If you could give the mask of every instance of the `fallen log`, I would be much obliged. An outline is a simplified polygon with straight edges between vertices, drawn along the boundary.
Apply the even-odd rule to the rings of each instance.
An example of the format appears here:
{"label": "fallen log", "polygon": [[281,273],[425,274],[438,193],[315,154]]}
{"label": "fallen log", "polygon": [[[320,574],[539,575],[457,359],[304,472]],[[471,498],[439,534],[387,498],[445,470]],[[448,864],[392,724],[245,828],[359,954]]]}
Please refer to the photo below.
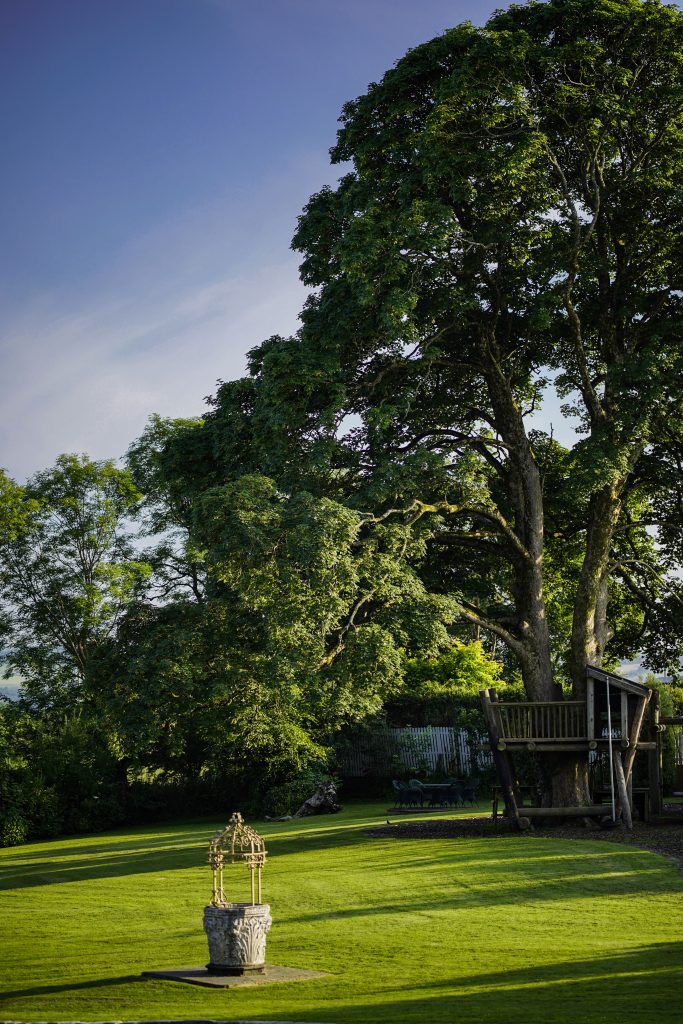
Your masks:
{"label": "fallen log", "polygon": [[294,818],[329,813],[336,813],[342,810],[342,806],[337,802],[337,796],[336,789],[333,782],[327,781],[320,784],[314,793],[300,807],[293,816]]}
{"label": "fallen log", "polygon": [[573,817],[596,816],[606,816],[608,812],[608,808],[603,805],[591,805],[582,807],[573,806],[559,807],[523,807],[520,812],[525,816],[530,817]]}

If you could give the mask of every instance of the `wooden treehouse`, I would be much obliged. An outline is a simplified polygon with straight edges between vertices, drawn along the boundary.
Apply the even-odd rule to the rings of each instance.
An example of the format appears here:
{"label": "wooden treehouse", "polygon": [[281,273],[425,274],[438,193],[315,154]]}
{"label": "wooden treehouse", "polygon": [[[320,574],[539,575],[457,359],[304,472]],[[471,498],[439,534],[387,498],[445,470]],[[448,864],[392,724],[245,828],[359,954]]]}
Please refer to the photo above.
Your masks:
{"label": "wooden treehouse", "polygon": [[637,751],[649,751],[649,789],[647,805],[657,812],[662,808],[659,763],[659,701],[657,691],[649,738],[642,738],[646,712],[654,692],[647,687],[596,667],[587,666],[586,699],[539,702],[511,702],[498,700],[496,690],[482,690],[480,696],[490,739],[490,745],[505,803],[507,816],[520,827],[527,827],[532,817],[606,816],[608,808],[599,804],[586,807],[557,807],[523,806],[514,768],[514,752],[529,751],[542,755],[569,752],[583,752],[595,762],[608,760],[612,818],[616,817],[617,805],[628,825],[631,821],[633,765]]}

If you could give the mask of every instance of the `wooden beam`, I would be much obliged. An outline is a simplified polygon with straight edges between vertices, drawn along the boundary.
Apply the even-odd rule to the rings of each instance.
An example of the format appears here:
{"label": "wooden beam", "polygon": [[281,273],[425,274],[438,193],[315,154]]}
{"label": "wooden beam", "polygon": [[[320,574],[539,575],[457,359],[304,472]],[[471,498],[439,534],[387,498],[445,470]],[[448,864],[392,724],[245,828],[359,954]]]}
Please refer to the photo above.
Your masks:
{"label": "wooden beam", "polygon": [[579,817],[608,816],[609,812],[607,805],[591,805],[582,807],[571,806],[567,807],[523,807],[523,815],[530,817]]}
{"label": "wooden beam", "polygon": [[[653,741],[639,741],[637,749],[647,750],[653,747]],[[614,740],[612,745],[618,746],[620,750],[626,750],[630,749],[630,744],[628,740],[626,740],[623,746],[620,741]],[[595,742],[598,749],[603,750],[607,749],[609,744],[607,739],[601,739]]]}
{"label": "wooden beam", "polygon": [[499,749],[500,737],[498,726],[498,718],[492,706],[497,696],[495,689],[485,689],[480,691],[480,698],[485,719],[489,733],[491,750],[506,807],[506,813],[509,819],[514,820],[519,827],[519,808],[509,757]]}
{"label": "wooden beam", "polygon": [[589,740],[595,740],[595,708],[594,685],[594,680],[589,676],[586,682],[587,723],[587,735]]}
{"label": "wooden beam", "polygon": [[629,737],[629,747],[624,756],[624,771],[627,786],[629,785],[641,730],[648,704],[652,696],[652,691],[650,688],[646,695],[639,699],[636,707]]}
{"label": "wooden beam", "polygon": [[613,761],[614,765],[614,772],[621,809],[624,822],[629,830],[632,830],[632,815],[628,795],[623,764],[621,755],[616,751]]}
{"label": "wooden beam", "polygon": [[[540,753],[549,752],[586,752],[591,748],[588,740],[581,742],[534,739],[535,749]],[[499,749],[524,750],[528,749],[529,740],[513,740],[507,739],[503,741],[499,741]]]}
{"label": "wooden beam", "polygon": [[[625,749],[624,744],[624,740],[629,740],[628,715],[628,694],[622,690],[621,694],[620,707],[620,735],[622,747]],[[626,745],[628,746],[628,741]]]}

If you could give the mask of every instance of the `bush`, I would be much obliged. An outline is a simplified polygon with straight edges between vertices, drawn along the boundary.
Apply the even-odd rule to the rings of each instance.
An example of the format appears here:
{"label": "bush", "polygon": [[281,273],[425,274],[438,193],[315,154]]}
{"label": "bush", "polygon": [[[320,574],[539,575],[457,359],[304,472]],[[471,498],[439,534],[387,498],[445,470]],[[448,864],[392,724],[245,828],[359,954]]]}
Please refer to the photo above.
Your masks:
{"label": "bush", "polygon": [[19,845],[27,841],[29,831],[29,827],[28,823],[23,816],[16,811],[10,809],[0,820],[0,844],[4,847],[9,847]]}
{"label": "bush", "polygon": [[[660,736],[662,759],[662,783],[665,796],[672,793],[676,786],[677,727],[668,726]],[[653,677],[649,676],[646,681],[646,685],[653,685],[659,688],[661,713],[663,717],[669,717],[681,714],[683,710],[683,690],[677,686],[660,682]]]}
{"label": "bush", "polygon": [[13,845],[31,839],[50,838],[63,833],[99,831],[124,822],[125,781],[116,760],[109,750],[103,731],[95,722],[80,718],[51,720],[37,715],[18,702],[0,706],[0,819],[6,826]]}
{"label": "bush", "polygon": [[486,653],[479,642],[464,644],[456,641],[452,647],[437,658],[428,659],[420,658],[408,659],[405,668],[405,684],[403,690],[388,702],[385,709],[388,724],[398,726],[410,725],[421,726],[448,726],[467,729],[474,737],[486,731],[479,694],[480,689],[495,687],[501,690],[506,700],[523,698],[523,689],[518,682],[511,685],[501,678],[502,666]]}
{"label": "bush", "polygon": [[62,809],[60,798],[54,786],[48,785],[40,777],[36,777],[33,781],[27,780],[24,790],[23,801],[24,813],[29,823],[29,838],[53,838],[61,834],[65,831]]}

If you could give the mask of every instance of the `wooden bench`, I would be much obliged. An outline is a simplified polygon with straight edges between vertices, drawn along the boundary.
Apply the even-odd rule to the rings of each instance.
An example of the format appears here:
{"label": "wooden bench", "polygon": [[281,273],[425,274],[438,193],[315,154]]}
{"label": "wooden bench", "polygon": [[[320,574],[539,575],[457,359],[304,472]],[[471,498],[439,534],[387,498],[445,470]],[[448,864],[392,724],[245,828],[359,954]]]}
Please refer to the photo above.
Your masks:
{"label": "wooden bench", "polygon": [[[647,822],[650,820],[650,792],[648,787],[633,787],[631,801],[633,807],[637,810],[640,821]],[[611,803],[611,788],[602,786],[604,787],[597,787],[593,792],[593,797],[594,803],[601,805]]]}

